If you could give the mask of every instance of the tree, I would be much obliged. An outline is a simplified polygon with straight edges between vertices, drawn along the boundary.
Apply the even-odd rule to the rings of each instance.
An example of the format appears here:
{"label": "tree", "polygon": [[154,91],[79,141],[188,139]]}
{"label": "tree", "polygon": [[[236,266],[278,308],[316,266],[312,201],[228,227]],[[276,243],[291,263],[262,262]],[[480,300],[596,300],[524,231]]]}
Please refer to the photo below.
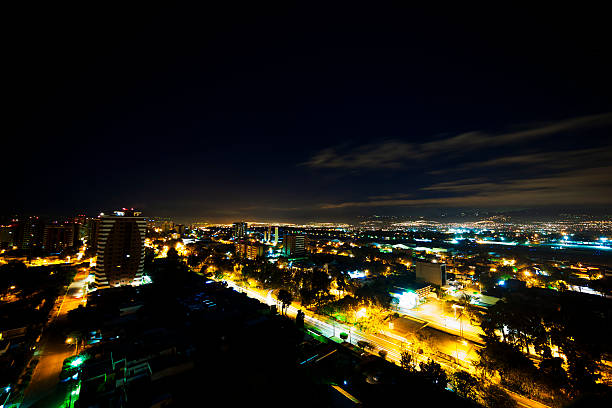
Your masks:
{"label": "tree", "polygon": [[507,343],[500,342],[495,339],[485,338],[486,345],[483,349],[476,351],[481,360],[476,364],[477,368],[489,375],[498,372],[504,384],[513,390],[531,395],[533,393],[536,374],[536,369],[531,360],[524,354],[520,350],[517,346]]}
{"label": "tree", "polygon": [[188,278],[189,269],[179,256],[177,252],[173,247],[168,250],[168,256],[165,258],[159,258],[155,259],[151,267],[150,273],[153,281],[158,287],[172,288],[176,288],[185,283]]}
{"label": "tree", "polygon": [[495,385],[491,385],[485,388],[483,397],[483,401],[485,406],[489,408],[513,408],[517,406],[515,401],[501,388]]}
{"label": "tree", "polygon": [[193,268],[199,265],[202,260],[198,255],[192,253],[192,254],[189,255],[187,259],[187,264],[191,267]]}
{"label": "tree", "polygon": [[534,387],[535,377],[546,378],[545,383],[556,382],[557,386],[548,388],[558,391],[564,381],[563,367],[553,361],[545,362],[540,369],[550,371],[548,375],[541,376],[527,357],[528,348],[533,347],[544,360],[552,358],[551,347],[556,346],[561,354],[567,359],[567,377],[569,388],[574,396],[591,391],[595,386],[599,376],[597,365],[603,353],[609,350],[609,339],[612,334],[610,319],[610,303],[608,299],[578,294],[573,292],[537,291],[528,289],[510,295],[489,309],[482,319],[481,326],[486,335],[487,348],[486,356],[481,355],[480,365],[499,371],[502,378],[508,385],[530,393],[539,392],[539,387]]}
{"label": "tree", "polygon": [[293,295],[288,291],[284,289],[280,289],[278,295],[278,299],[281,303],[281,312],[282,314],[286,314],[286,309],[290,306],[292,301],[293,301]]}
{"label": "tree", "polygon": [[296,317],[296,324],[299,328],[303,328],[304,326],[305,313],[302,310],[298,310]]}
{"label": "tree", "polygon": [[447,376],[441,365],[429,359],[427,363],[420,363],[419,367],[421,375],[427,379],[433,384],[438,387],[444,389],[447,385]]}
{"label": "tree", "polygon": [[340,333],[340,338],[344,341],[346,341],[348,338],[348,334],[344,332]]}
{"label": "tree", "polygon": [[540,362],[538,371],[539,371],[538,377],[542,379],[544,383],[554,390],[558,390],[567,387],[568,383],[568,379],[567,374],[563,368],[563,359],[558,357],[556,358],[550,358],[544,359]]}
{"label": "tree", "polygon": [[407,350],[402,350],[401,353],[400,363],[401,367],[407,370],[408,370],[412,369],[412,357],[411,353]]}
{"label": "tree", "polygon": [[149,247],[145,247],[145,252],[144,269],[148,271],[151,269],[153,262],[155,258],[155,253],[153,249]]}
{"label": "tree", "polygon": [[465,371],[458,371],[450,375],[450,382],[451,386],[456,393],[462,397],[470,400],[477,401],[478,399],[478,380],[469,373]]}
{"label": "tree", "polygon": [[386,359],[387,353],[387,352],[388,351],[380,349],[378,353],[381,358]]}
{"label": "tree", "polygon": [[299,290],[299,294],[301,302],[304,307],[306,307],[310,306],[314,302],[315,298],[314,294],[312,290],[308,288],[303,288]]}
{"label": "tree", "polygon": [[170,247],[167,253],[167,259],[171,262],[178,262],[179,258],[179,256],[178,252],[174,247]]}
{"label": "tree", "polygon": [[605,277],[603,278],[589,281],[588,286],[593,289],[601,293],[602,296],[604,296],[612,294],[612,277]]}
{"label": "tree", "polygon": [[326,294],[327,295],[329,291],[330,283],[330,277],[325,271],[315,270],[310,277],[310,283],[311,289],[314,294],[315,302],[319,307],[323,302],[323,300],[327,298]]}
{"label": "tree", "polygon": [[363,350],[370,350],[374,348],[374,346],[370,343],[366,341],[362,340],[360,340],[357,342],[357,346]]}

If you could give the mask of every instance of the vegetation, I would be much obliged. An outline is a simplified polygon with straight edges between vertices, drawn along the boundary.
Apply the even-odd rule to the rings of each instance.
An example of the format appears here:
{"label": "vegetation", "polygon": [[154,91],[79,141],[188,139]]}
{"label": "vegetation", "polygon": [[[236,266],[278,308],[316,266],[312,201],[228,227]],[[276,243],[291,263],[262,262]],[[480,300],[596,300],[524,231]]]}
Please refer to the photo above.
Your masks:
{"label": "vegetation", "polygon": [[[478,352],[481,361],[477,362],[478,378],[466,373],[451,373],[447,375],[437,363],[430,361],[419,365],[420,370],[415,369],[416,355],[433,355],[437,351],[434,343],[425,332],[419,332],[410,340],[411,348],[402,352],[400,362],[403,368],[417,372],[443,389],[448,383],[459,395],[485,406],[508,406],[513,404],[506,393],[507,389],[554,406],[558,406],[578,396],[601,392],[601,387],[598,383],[601,357],[611,351],[607,339],[611,338],[611,308],[608,299],[581,296],[570,292],[560,292],[541,289],[531,289],[513,292],[486,312],[472,304],[470,295],[465,295],[459,300],[447,298],[448,312],[475,325],[480,324],[484,332],[485,347]],[[402,265],[403,274],[393,274],[399,258],[394,254],[382,254],[376,249],[344,245],[335,249],[366,261],[342,260],[328,254],[313,254],[310,265],[295,267],[282,260],[272,263],[263,259],[253,260],[239,259],[211,249],[206,250],[207,255],[191,256],[189,265],[210,265],[216,273],[231,273],[235,281],[277,291],[281,313],[285,313],[289,304],[295,299],[306,308],[356,326],[363,331],[376,333],[385,327],[390,315],[391,298],[389,294],[393,287],[406,285],[414,280],[414,275]],[[478,254],[466,262],[465,266],[471,266],[484,288],[493,288],[501,278],[516,277],[517,269],[508,265],[501,265],[494,274],[482,265],[491,262],[487,254]],[[365,267],[379,276],[359,284],[343,271]],[[546,284],[554,285],[568,279],[562,269],[545,266],[552,273]],[[358,342],[358,347],[364,350],[370,348],[365,342]],[[597,283],[604,288],[606,283],[600,279]],[[600,332],[594,331],[594,327],[601,328]],[[563,289],[560,283],[555,287]]]}
{"label": "vegetation", "polygon": [[603,387],[596,383],[600,376],[599,362],[604,354],[611,351],[612,310],[609,300],[567,292],[562,293],[538,289],[528,289],[508,296],[489,309],[482,322],[486,347],[479,351],[480,359],[478,366],[482,376],[489,378],[499,377],[502,384],[515,391],[550,403],[568,400],[584,394],[599,393]]}
{"label": "vegetation", "polygon": [[428,362],[419,364],[419,367],[421,375],[429,380],[433,384],[437,387],[442,389],[446,388],[448,380],[446,373],[439,364],[429,359]]}
{"label": "vegetation", "polygon": [[285,314],[286,316],[286,311],[289,306],[290,306],[292,301],[293,301],[293,296],[289,291],[282,289],[281,289],[278,294],[278,299],[281,304],[281,314]]}

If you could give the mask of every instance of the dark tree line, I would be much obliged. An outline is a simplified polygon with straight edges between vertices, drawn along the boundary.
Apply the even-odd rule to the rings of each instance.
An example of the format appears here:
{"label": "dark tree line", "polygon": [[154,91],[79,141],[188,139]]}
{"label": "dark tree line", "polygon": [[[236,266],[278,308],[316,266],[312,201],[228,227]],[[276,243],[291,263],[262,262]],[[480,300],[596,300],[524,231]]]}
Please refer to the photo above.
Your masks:
{"label": "dark tree line", "polygon": [[[604,353],[609,353],[612,347],[609,340],[612,334],[612,305],[608,299],[569,292],[562,293],[540,289],[527,289],[517,293],[513,293],[490,308],[481,321],[486,347],[480,351],[479,367],[484,375],[498,374],[505,385],[519,392],[542,399],[570,399],[585,393],[597,393],[601,388],[596,382],[600,375],[598,365]],[[529,350],[535,351],[536,355],[529,356]]]}

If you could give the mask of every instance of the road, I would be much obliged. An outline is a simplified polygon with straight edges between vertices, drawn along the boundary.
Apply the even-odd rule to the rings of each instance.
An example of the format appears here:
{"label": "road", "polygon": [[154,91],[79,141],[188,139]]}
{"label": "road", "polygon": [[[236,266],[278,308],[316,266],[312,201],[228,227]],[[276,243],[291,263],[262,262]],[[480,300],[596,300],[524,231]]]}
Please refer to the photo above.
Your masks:
{"label": "road", "polygon": [[[341,331],[349,334],[348,342],[355,345],[361,340],[373,344],[376,348],[374,352],[382,350],[387,352],[386,359],[399,365],[402,351],[407,344],[407,340],[393,330],[386,330],[384,334],[372,334],[363,332],[351,326],[341,324],[329,318],[315,314],[307,310],[303,310],[298,303],[294,303],[287,308],[287,314],[294,319],[299,309],[305,312],[305,325],[316,328],[323,336],[337,339]],[[453,350],[460,357],[457,362],[442,358],[438,355],[413,354],[416,363],[425,362],[431,358],[447,370],[454,371],[461,368],[474,374],[475,370],[471,361],[474,355],[474,348],[477,344],[467,339],[459,338],[453,333],[446,330],[436,330],[440,335],[453,336],[451,341],[441,342],[438,338],[434,339],[436,347],[444,355],[453,356]],[[225,280],[228,286],[239,292],[245,293],[249,296],[269,305],[278,305],[278,301],[272,297],[272,290],[265,291],[260,289],[244,288],[231,281]],[[509,392],[509,394],[519,406],[534,408],[548,408],[547,406],[517,394]],[[419,319],[415,323],[423,325],[428,323],[434,326],[440,326],[434,322],[425,322]],[[459,352],[461,345],[463,354]],[[443,326],[439,329],[449,329]]]}
{"label": "road", "polygon": [[80,268],[72,282],[67,289],[63,297],[56,302],[56,312],[50,316],[49,322],[51,322],[55,319],[66,314],[80,305],[86,305],[86,289],[88,284],[87,279],[89,275],[89,271],[88,268]]}
{"label": "road", "polygon": [[402,310],[403,314],[426,321],[432,327],[470,340],[476,343],[482,344],[481,335],[484,334],[479,326],[475,326],[471,325],[466,317],[460,317],[458,318],[453,315],[446,315],[442,310],[442,306],[438,300],[433,300],[410,310]]}
{"label": "road", "polygon": [[[342,324],[332,319],[325,316],[318,315],[307,310],[302,309],[299,304],[294,303],[286,309],[288,315],[295,318],[298,310],[303,310],[305,313],[305,324],[318,330],[323,336],[340,340],[339,336],[342,331],[349,335],[347,341],[352,344],[356,345],[360,341],[365,341],[375,346],[374,352],[378,352],[383,349],[387,354],[386,358],[398,364],[401,358],[401,353],[404,347],[409,345],[405,338],[388,330],[385,334],[376,334],[366,333],[349,325]],[[272,291],[264,291],[259,289],[247,288],[242,287],[230,281],[226,281],[229,286],[238,291],[245,293],[249,296],[269,305],[278,305],[277,300],[273,298]],[[447,360],[440,360],[439,363],[449,369],[457,370],[457,366]],[[414,357],[417,363],[427,361],[429,356],[416,354]],[[456,349],[454,343],[446,348],[450,357]]]}
{"label": "road", "polygon": [[530,399],[515,393],[509,390],[504,388],[507,393],[513,398],[519,407],[536,408],[550,408],[550,407],[546,405]]}
{"label": "road", "polygon": [[64,400],[64,390],[58,386],[60,373],[65,359],[75,354],[75,344],[66,344],[66,338],[61,328],[68,312],[85,303],[85,297],[76,298],[72,295],[84,289],[89,271],[83,268],[77,272],[71,285],[67,289],[63,297],[57,299],[55,307],[49,316],[49,322],[42,335],[39,349],[35,354],[34,358],[38,358],[39,362],[34,371],[31,382],[26,390],[21,407],[58,407]]}

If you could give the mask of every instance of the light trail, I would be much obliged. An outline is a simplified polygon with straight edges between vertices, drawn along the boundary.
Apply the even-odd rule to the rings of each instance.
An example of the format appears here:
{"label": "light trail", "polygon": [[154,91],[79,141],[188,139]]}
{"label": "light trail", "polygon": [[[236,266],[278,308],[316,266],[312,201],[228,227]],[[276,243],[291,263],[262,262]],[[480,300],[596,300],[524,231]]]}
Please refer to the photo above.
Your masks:
{"label": "light trail", "polygon": [[[402,340],[400,340],[396,343],[377,335],[363,332],[358,329],[351,327],[347,327],[339,323],[330,323],[314,316],[311,311],[305,310],[304,322],[320,330],[322,335],[328,338],[336,337],[336,331],[345,332],[349,335],[347,342],[356,346],[359,341],[364,341],[376,346],[377,350],[384,350],[387,354],[387,358],[398,364],[401,359]],[[242,287],[231,281],[226,280],[227,285],[238,292],[244,293],[248,296],[268,305],[277,305],[277,301],[271,296],[272,290],[268,291],[267,296],[263,296],[255,290]],[[292,316],[297,315],[297,311],[302,310],[292,305],[287,308],[287,313]],[[443,361],[439,361],[438,363],[448,368],[452,368],[449,364]],[[418,355],[416,359],[422,361],[426,361],[425,355]]]}

